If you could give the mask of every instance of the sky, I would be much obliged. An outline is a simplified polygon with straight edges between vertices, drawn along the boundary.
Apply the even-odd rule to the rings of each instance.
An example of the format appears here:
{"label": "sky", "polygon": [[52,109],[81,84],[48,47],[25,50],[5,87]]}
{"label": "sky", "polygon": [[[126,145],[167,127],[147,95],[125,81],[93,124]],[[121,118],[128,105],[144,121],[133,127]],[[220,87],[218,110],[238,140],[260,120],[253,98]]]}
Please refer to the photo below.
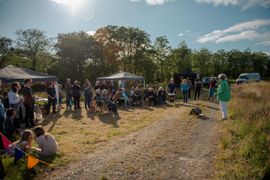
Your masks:
{"label": "sky", "polygon": [[21,29],[25,30],[35,28],[45,31],[46,35],[51,38],[56,38],[58,33],[63,33],[83,31],[93,34],[97,29],[109,25],[114,25],[130,27],[137,27],[149,33],[152,41],[159,36],[166,36],[170,44],[174,49],[181,41],[185,41],[190,48],[194,50],[198,50],[202,48],[207,48],[213,52],[222,49],[228,50],[235,49],[244,50],[248,48],[254,51],[261,51],[270,54],[270,0],[0,0],[0,36],[16,39],[16,30]]}

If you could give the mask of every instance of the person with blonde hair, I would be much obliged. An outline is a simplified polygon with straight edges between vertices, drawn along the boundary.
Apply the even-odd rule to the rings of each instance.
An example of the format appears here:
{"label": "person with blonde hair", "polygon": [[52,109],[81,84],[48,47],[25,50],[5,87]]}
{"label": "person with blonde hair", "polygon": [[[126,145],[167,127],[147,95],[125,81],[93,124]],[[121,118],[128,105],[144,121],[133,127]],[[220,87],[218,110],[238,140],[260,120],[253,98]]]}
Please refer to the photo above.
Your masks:
{"label": "person with blonde hair", "polygon": [[220,105],[222,116],[221,120],[226,120],[228,118],[227,107],[227,103],[231,100],[231,96],[230,89],[228,82],[226,80],[226,75],[224,74],[220,74],[218,77],[219,80],[221,81],[218,87],[216,95]]}
{"label": "person with blonde hair", "polygon": [[29,150],[30,149],[32,149],[32,145],[33,135],[31,130],[24,130],[22,134],[22,135],[21,139],[9,145],[8,152],[8,154],[13,155],[15,154],[15,149],[17,148],[25,152]]}

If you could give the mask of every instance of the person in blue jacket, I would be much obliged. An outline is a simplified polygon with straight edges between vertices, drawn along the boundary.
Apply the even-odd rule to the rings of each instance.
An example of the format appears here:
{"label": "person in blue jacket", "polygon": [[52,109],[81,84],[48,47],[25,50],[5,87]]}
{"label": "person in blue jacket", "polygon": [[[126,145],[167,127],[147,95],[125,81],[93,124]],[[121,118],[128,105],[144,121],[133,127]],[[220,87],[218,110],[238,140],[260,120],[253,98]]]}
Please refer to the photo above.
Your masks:
{"label": "person in blue jacket", "polygon": [[190,86],[187,81],[186,79],[183,79],[181,84],[180,87],[181,91],[183,94],[183,102],[186,103],[187,103],[188,98],[188,94],[190,87]]}

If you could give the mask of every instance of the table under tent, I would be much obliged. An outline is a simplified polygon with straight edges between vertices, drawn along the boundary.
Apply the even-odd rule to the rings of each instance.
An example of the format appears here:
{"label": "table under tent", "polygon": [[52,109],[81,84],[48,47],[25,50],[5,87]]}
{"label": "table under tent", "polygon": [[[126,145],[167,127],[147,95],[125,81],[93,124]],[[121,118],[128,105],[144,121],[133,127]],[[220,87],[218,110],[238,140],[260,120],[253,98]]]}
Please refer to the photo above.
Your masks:
{"label": "table under tent", "polygon": [[144,86],[145,88],[145,81],[144,77],[136,75],[126,72],[119,72],[121,73],[116,73],[110,76],[106,77],[98,77],[97,80],[102,81],[118,81],[118,84],[120,88],[125,88],[125,85],[127,81],[136,81],[136,83],[142,83]]}

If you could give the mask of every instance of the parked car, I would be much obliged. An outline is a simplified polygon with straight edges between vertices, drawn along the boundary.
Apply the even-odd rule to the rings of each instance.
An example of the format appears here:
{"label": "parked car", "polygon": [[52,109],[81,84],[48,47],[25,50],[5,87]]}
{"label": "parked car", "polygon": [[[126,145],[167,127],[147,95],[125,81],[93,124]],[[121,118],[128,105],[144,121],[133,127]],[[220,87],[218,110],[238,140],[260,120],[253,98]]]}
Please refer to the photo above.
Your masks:
{"label": "parked car", "polygon": [[236,81],[236,84],[240,84],[252,82],[258,82],[260,81],[260,77],[259,73],[241,73]]}
{"label": "parked car", "polygon": [[210,84],[211,79],[216,77],[203,77],[202,79],[202,83],[203,87],[207,87],[208,88]]}

